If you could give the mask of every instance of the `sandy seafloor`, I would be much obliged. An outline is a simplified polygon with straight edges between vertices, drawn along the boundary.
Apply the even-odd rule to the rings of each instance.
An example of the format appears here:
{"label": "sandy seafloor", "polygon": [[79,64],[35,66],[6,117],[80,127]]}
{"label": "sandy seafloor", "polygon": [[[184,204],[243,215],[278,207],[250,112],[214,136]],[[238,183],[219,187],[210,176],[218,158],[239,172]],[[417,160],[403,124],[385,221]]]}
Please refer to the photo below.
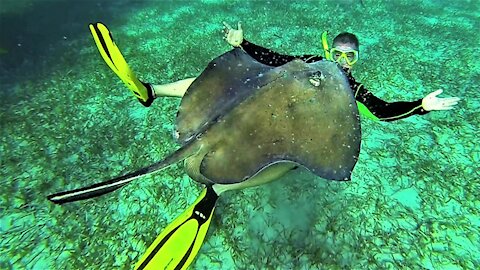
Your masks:
{"label": "sandy seafloor", "polygon": [[199,75],[210,60],[231,48],[222,38],[222,20],[233,24],[242,20],[246,39],[287,54],[321,54],[320,33],[328,29],[331,38],[344,30],[358,34],[361,44],[361,59],[353,71],[354,77],[383,100],[416,100],[437,89],[445,89],[441,97],[458,96],[461,100],[454,110],[435,112],[390,123],[362,120],[362,151],[350,182],[334,182],[314,177],[306,171],[298,170],[271,184],[224,194],[219,201],[206,241],[191,269],[480,269],[480,208],[479,139],[480,55],[479,50],[480,9],[478,1],[353,1],[334,1],[227,1],[166,2],[158,1],[2,1],[0,16],[1,41],[0,46],[0,176],[0,269],[130,269],[162,229],[196,198],[202,187],[185,176],[181,163],[155,175],[142,178],[116,192],[91,200],[57,206],[45,200],[48,194],[91,184],[146,166],[161,159],[179,147],[171,136],[179,99],[159,99],[149,108],[142,107],[103,62],[88,31],[87,23],[101,21],[108,25],[130,65],[143,81],[165,83]]}

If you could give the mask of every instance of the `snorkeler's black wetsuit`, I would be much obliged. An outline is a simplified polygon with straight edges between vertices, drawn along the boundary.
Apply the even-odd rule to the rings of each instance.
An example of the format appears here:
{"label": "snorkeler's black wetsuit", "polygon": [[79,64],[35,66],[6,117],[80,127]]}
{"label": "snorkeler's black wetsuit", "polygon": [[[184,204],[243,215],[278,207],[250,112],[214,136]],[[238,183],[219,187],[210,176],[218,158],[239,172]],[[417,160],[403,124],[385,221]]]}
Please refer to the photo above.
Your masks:
{"label": "snorkeler's black wetsuit", "polygon": [[[354,92],[355,99],[362,104],[377,118],[382,121],[393,121],[408,117],[416,114],[421,115],[428,113],[422,106],[422,99],[410,102],[386,102],[376,97],[360,83],[355,80],[349,71],[346,72],[351,88]],[[248,54],[259,62],[271,66],[280,66],[295,59],[300,59],[308,63],[324,60],[323,56],[307,55],[295,56],[283,55],[266,48],[254,44],[244,39],[241,46]]]}

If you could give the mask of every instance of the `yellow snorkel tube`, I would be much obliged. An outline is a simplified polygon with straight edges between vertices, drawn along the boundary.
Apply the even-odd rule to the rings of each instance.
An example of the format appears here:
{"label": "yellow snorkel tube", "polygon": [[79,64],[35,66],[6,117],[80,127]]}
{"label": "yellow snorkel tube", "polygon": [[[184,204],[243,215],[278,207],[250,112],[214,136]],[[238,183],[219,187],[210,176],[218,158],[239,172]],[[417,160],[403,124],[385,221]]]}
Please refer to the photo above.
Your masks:
{"label": "yellow snorkel tube", "polygon": [[322,34],[321,38],[322,40],[322,44],[325,54],[325,58],[328,60],[332,60],[330,53],[327,37],[328,33],[329,32],[325,31]]}

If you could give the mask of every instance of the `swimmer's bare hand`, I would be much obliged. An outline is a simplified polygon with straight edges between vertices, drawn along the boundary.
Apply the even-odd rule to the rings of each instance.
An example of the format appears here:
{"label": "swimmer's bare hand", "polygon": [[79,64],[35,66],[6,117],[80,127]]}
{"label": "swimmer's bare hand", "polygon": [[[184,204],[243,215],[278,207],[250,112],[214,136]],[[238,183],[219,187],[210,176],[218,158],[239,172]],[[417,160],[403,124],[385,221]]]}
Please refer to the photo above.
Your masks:
{"label": "swimmer's bare hand", "polygon": [[225,35],[224,39],[231,45],[234,47],[240,47],[240,46],[243,41],[243,31],[241,26],[241,22],[238,22],[238,29],[233,29],[230,25],[225,22],[223,22],[223,23],[225,27],[224,29]]}
{"label": "swimmer's bare hand", "polygon": [[422,101],[422,106],[426,111],[441,110],[449,110],[453,109],[455,105],[457,105],[460,98],[456,97],[441,98],[437,97],[439,95],[444,91],[440,89],[438,90],[433,92],[424,97]]}

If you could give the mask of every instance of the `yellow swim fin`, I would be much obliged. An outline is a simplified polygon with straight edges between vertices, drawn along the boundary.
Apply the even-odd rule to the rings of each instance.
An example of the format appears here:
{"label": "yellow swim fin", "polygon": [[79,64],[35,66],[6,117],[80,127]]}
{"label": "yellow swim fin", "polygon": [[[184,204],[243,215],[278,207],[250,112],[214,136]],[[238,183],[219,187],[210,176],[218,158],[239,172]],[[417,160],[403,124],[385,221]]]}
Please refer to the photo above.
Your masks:
{"label": "yellow swim fin", "polygon": [[196,256],[203,242],[212,218],[218,196],[211,186],[207,186],[202,192],[195,202],[183,213],[172,222],[156,239],[147,250],[140,260],[135,266],[135,269],[167,270],[174,269],[186,269],[192,262]]}
{"label": "yellow swim fin", "polygon": [[129,66],[116,45],[110,32],[104,24],[98,22],[94,24],[89,24],[89,28],[94,39],[97,47],[102,57],[107,64],[127,86],[138,100],[145,106],[150,106],[154,99],[153,92],[151,85],[140,81],[137,78]]}

